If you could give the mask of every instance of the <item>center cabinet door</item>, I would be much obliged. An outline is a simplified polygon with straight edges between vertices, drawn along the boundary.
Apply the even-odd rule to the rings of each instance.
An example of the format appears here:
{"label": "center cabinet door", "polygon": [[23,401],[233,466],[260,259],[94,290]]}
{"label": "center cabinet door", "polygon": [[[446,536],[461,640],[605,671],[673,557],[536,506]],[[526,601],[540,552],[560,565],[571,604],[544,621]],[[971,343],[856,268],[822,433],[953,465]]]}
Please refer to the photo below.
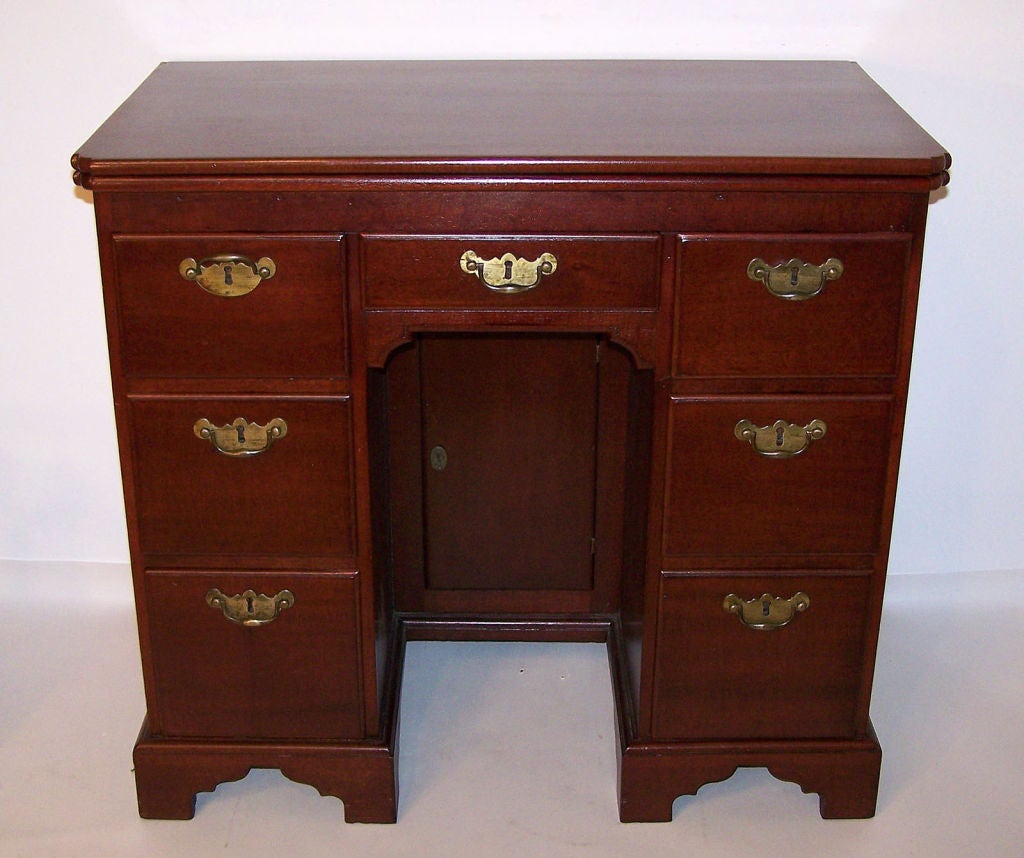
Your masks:
{"label": "center cabinet door", "polygon": [[[392,475],[397,510],[415,505],[414,493],[421,497],[422,532],[422,546],[396,545],[396,558],[408,558],[396,568],[396,577],[418,577],[411,589],[427,591],[589,591],[593,586],[599,392],[598,360],[600,339],[594,336],[492,335],[425,335],[390,368],[391,416],[405,418],[418,405],[418,420],[399,419],[398,426],[418,423],[417,437],[393,438],[393,452],[409,451]],[[399,540],[407,529],[399,525],[395,536]],[[418,464],[408,461],[415,450]]]}

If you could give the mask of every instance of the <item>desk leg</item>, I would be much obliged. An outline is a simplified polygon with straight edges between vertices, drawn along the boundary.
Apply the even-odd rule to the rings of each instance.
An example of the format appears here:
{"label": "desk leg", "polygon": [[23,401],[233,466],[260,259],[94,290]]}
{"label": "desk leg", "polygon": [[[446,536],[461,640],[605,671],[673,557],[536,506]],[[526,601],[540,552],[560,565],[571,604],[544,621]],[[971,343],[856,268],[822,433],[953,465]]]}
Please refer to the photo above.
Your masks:
{"label": "desk leg", "polygon": [[190,819],[194,816],[197,793],[214,790],[218,784],[244,778],[252,768],[277,768],[289,779],[311,785],[323,795],[334,796],[343,800],[347,822],[394,823],[397,819],[397,758],[392,743],[371,742],[324,745],[225,743],[153,738],[144,726],[134,751],[135,774],[140,817],[156,819]]}
{"label": "desk leg", "polygon": [[740,767],[763,767],[780,780],[795,782],[807,793],[818,793],[821,816],[826,819],[869,818],[875,814],[881,757],[881,750],[873,731],[862,739],[845,741],[789,741],[752,743],[680,743],[620,744],[619,767],[619,805],[621,822],[648,822],[671,821],[673,800],[680,795],[695,795],[702,785],[727,779]]}

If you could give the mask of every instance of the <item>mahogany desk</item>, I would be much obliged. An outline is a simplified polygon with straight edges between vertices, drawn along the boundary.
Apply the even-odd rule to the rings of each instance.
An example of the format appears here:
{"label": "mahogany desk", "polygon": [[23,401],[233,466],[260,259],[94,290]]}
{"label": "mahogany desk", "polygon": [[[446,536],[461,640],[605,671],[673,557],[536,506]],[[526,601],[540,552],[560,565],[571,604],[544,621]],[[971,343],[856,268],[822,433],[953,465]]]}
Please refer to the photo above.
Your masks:
{"label": "mahogany desk", "polygon": [[73,157],[76,181],[94,193],[148,714],[134,752],[141,815],[188,819],[197,793],[266,766],[342,799],[348,821],[396,820],[398,709],[404,642],[410,638],[607,641],[617,710],[621,820],[669,820],[674,797],[753,765],[819,794],[823,817],[863,817],[874,813],[881,753],[867,715],[892,520],[928,195],[948,180],[949,156],[852,63],[757,62],[245,63],[163,64]]}

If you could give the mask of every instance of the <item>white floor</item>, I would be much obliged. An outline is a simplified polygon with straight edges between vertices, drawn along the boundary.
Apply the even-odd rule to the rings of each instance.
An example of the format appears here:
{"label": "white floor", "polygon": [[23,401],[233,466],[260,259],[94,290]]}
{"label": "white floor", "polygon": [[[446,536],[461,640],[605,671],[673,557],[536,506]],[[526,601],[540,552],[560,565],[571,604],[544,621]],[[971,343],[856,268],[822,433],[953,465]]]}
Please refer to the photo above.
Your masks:
{"label": "white floor", "polygon": [[821,821],[816,798],[759,770],[742,770],[729,780],[676,801],[673,823],[621,825],[616,819],[614,734],[606,656],[602,645],[414,643],[408,652],[402,709],[399,825],[346,825],[340,802],[264,769],[201,796],[191,822],[142,821],[136,817],[131,750],[144,710],[126,567],[0,562],[0,856],[43,856],[328,856],[659,856],[769,854],[800,856],[1017,856],[1024,846],[1024,572],[944,576],[893,576],[887,595],[872,714],[884,751],[878,815],[867,821]]}

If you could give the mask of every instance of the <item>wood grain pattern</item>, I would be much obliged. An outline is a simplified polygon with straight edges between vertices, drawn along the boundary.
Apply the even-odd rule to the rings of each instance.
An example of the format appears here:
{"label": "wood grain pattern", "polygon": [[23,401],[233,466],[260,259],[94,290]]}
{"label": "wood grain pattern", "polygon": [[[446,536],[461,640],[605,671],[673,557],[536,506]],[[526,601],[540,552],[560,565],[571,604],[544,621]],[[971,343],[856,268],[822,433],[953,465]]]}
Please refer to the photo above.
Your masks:
{"label": "wood grain pattern", "polygon": [[[756,558],[776,554],[822,558],[832,555],[874,555],[877,550],[891,426],[891,402],[884,398],[766,398],[672,399],[670,448],[663,551],[667,558],[689,558],[683,562],[700,564],[699,556],[745,558],[740,562],[757,564]],[[733,434],[737,421],[748,419],[758,426],[769,426],[780,420],[803,426],[818,418],[828,426],[824,437],[793,458],[777,459],[763,456]],[[821,558],[808,561],[820,565]]]}
{"label": "wood grain pattern", "polygon": [[[786,235],[684,237],[681,241],[676,315],[675,374],[713,377],[891,376],[896,372],[899,342],[899,325],[911,245],[908,234],[883,233],[872,235]],[[781,299],[747,276],[748,263],[759,257],[772,266],[789,262],[793,258],[819,265],[829,258],[838,258],[845,268],[839,280],[828,282],[817,296],[799,301]]]}
{"label": "wood grain pattern", "polygon": [[597,419],[597,338],[493,337],[431,337],[420,342],[423,415],[422,463],[436,446],[447,450],[445,468],[424,467],[425,546],[428,589],[514,589],[589,590],[593,584],[593,557]]}
{"label": "wood grain pattern", "polygon": [[[868,577],[824,577],[794,576],[733,578],[722,576],[670,576],[663,578],[658,627],[658,666],[655,675],[654,737],[659,740],[816,739],[862,736],[867,725],[855,723],[855,715],[862,673],[864,619],[868,588]],[[726,595],[735,594],[744,600],[756,599],[766,593],[788,599],[800,591],[810,595],[810,607],[784,628],[765,632],[745,627],[735,615],[724,612],[722,604]]]}
{"label": "wood grain pattern", "polygon": [[849,741],[806,741],[636,744],[620,750],[620,820],[624,822],[667,822],[672,820],[673,802],[677,797],[695,795],[701,786],[727,779],[740,767],[762,767],[781,780],[798,783],[805,793],[818,793],[821,816],[826,819],[858,819],[873,817],[875,813],[882,752],[871,730],[865,738]]}
{"label": "wood grain pattern", "polygon": [[[521,237],[502,239],[475,237],[399,237],[365,236],[363,240],[364,306],[368,309],[491,309],[503,312],[518,309],[656,309],[658,304],[658,239],[654,235],[630,238],[612,236],[572,237]],[[557,269],[526,292],[503,294],[488,289],[477,277],[461,271],[459,264],[460,255],[470,249],[486,260],[508,253],[532,261],[549,252],[557,257]]]}
{"label": "wood grain pattern", "polygon": [[853,63],[763,62],[530,62],[368,63],[327,62],[163,64],[79,151],[76,168],[87,175],[238,175],[352,173],[688,173],[899,174],[934,175],[948,168],[948,155]]}
{"label": "wood grain pattern", "polygon": [[[351,575],[297,574],[245,572],[233,567],[230,571],[178,572],[155,571],[147,574],[146,587],[154,656],[153,669],[156,693],[151,720],[152,733],[161,737],[316,740],[358,739],[363,736],[356,598],[359,582]],[[265,626],[252,629],[234,624],[205,602],[205,594],[214,586],[230,596],[247,590],[272,595],[288,588],[295,596],[295,604]]]}
{"label": "wood grain pattern", "polygon": [[[628,395],[632,372],[628,356],[593,335],[492,334],[484,335],[424,335],[390,362],[387,372],[389,390],[391,526],[397,606],[401,611],[577,614],[616,610],[621,590],[623,496],[630,477],[625,448],[629,422]],[[448,461],[440,472],[429,465],[430,450],[436,446],[444,447]]]}
{"label": "wood grain pattern", "polygon": [[[114,394],[149,717],[134,753],[141,815],[188,819],[197,793],[266,765],[345,800],[347,820],[393,822],[397,813],[397,713],[405,638],[607,641],[618,735],[620,819],[669,820],[673,799],[745,766],[761,766],[820,795],[823,817],[860,817],[874,812],[881,754],[867,715],[894,507],[929,192],[948,181],[949,156],[852,62],[169,63],[161,66],[74,156],[75,180],[94,191]],[[275,257],[279,273],[240,300],[209,297],[177,274],[179,260],[226,253]],[[458,268],[464,249],[487,255],[558,253],[559,272],[528,293],[496,296]],[[752,257],[769,263],[841,257],[845,274],[809,302],[782,302],[745,275]],[[237,629],[203,602],[207,588],[293,590],[298,602],[266,629]],[[738,420],[827,423],[827,435],[792,460],[766,460],[733,434]],[[192,434],[199,417],[219,425],[284,418],[289,433],[264,454],[233,461]],[[781,632],[752,632],[721,608],[725,594],[790,596],[799,588],[811,594],[812,608]],[[442,490],[424,460],[433,445],[450,446],[452,485]]]}
{"label": "wood grain pattern", "polygon": [[[126,376],[152,378],[296,378],[337,378],[347,376],[347,329],[343,292],[336,287],[345,270],[340,236],[261,236],[205,233],[196,235],[150,236],[118,236],[114,242],[120,288],[122,356]],[[245,296],[227,298],[212,295],[181,277],[177,269],[182,259],[211,257],[229,254],[246,256],[254,261],[265,256],[274,259],[278,272]]]}
{"label": "wood grain pattern", "polygon": [[[355,553],[350,407],[348,398],[175,398],[132,398],[131,403],[138,525],[142,551],[147,555],[220,555],[242,563],[247,556],[328,556],[349,564]],[[277,417],[286,420],[289,433],[261,454],[237,458],[222,455],[192,432],[195,421],[204,417],[220,427],[240,416],[260,424]]]}

